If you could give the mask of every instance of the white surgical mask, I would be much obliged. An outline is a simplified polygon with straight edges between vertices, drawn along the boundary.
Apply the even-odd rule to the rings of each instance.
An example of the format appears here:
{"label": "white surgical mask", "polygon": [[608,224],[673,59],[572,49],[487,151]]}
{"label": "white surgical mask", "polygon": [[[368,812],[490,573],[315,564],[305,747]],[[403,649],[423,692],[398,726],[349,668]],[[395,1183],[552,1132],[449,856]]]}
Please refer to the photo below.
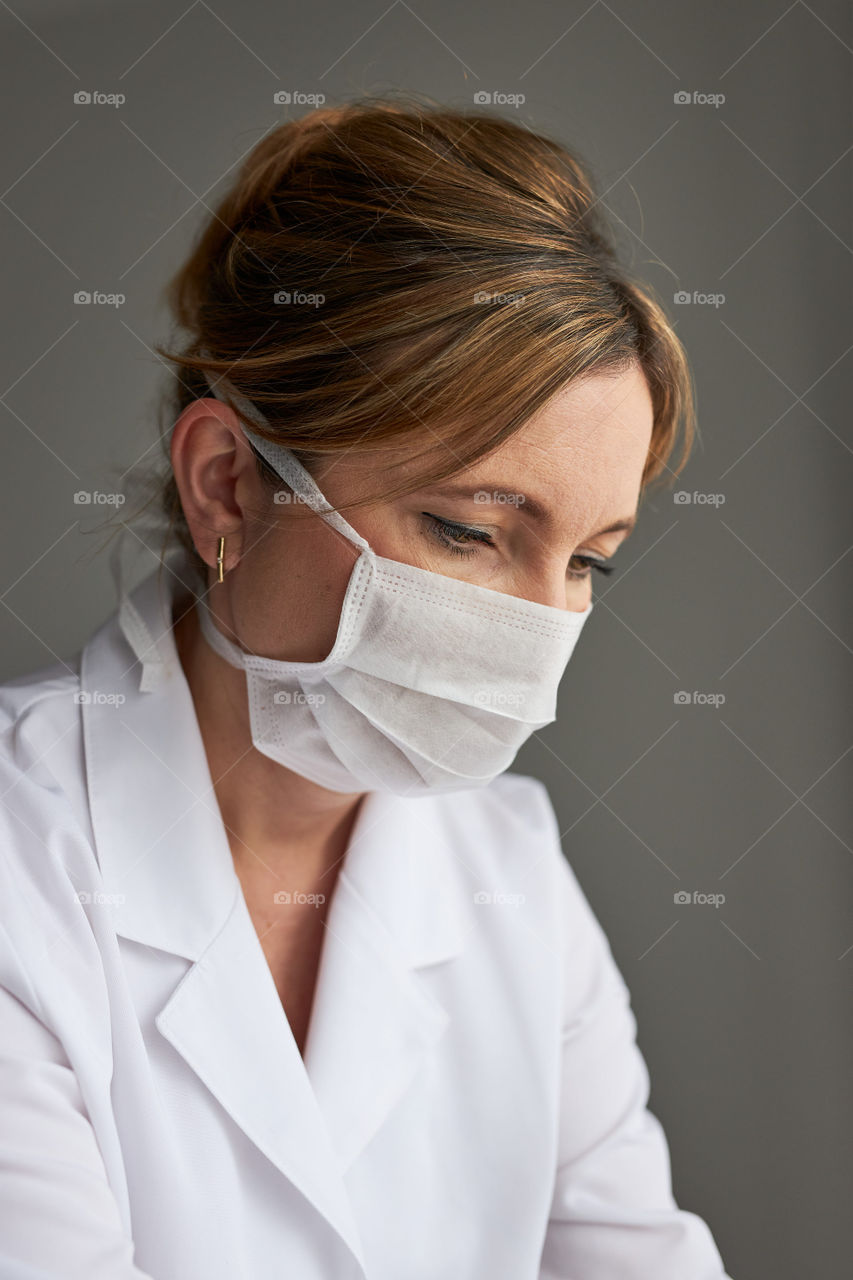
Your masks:
{"label": "white surgical mask", "polygon": [[[324,787],[341,792],[378,790],[413,797],[486,785],[507,768],[528,736],[555,719],[558,684],[593,604],[581,612],[558,609],[379,556],[325,499],[312,477],[289,450],[243,428],[247,438],[296,496],[361,550],[346,587],[334,648],[319,662],[282,661],[245,652],[219,630],[204,599],[199,600],[201,630],[218,655],[246,673],[252,742],[260,752]],[[221,378],[231,402],[258,425],[267,422],[258,409]],[[209,377],[213,395],[228,403]]]}

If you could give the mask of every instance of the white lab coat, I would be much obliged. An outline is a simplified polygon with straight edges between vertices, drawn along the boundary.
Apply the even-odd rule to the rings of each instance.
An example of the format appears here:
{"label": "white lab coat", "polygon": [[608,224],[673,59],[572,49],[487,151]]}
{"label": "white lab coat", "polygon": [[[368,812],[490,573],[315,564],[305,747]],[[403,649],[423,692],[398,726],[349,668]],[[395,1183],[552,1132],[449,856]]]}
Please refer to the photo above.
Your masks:
{"label": "white lab coat", "polygon": [[507,773],[485,789],[409,800],[372,792],[362,806],[330,907],[305,1060],[297,1050],[235,873],[189,691],[170,630],[174,556],[159,591],[157,571],[100,627],[68,668],[60,662],[0,686],[0,784],[5,797],[0,836],[0,1280],[558,1280],[727,1280],[707,1223],[673,1201],[665,1134],[647,1106],[649,1084],[626,989],[604,934],[561,850],[555,817],[541,782]]}

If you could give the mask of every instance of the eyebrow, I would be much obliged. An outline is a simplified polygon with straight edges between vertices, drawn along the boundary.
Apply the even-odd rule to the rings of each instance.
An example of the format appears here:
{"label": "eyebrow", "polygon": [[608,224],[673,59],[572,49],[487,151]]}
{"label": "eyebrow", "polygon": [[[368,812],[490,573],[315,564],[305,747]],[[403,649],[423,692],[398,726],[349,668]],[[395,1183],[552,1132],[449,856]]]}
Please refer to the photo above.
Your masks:
{"label": "eyebrow", "polygon": [[[534,498],[518,490],[511,490],[484,482],[475,488],[462,484],[448,484],[431,487],[429,492],[473,499],[476,493],[485,491],[499,500],[504,497],[508,506],[518,505],[527,515],[545,525],[552,523],[552,515],[544,505]],[[593,534],[594,537],[610,533],[624,531],[630,534],[636,526],[636,516],[629,516],[618,520]]]}

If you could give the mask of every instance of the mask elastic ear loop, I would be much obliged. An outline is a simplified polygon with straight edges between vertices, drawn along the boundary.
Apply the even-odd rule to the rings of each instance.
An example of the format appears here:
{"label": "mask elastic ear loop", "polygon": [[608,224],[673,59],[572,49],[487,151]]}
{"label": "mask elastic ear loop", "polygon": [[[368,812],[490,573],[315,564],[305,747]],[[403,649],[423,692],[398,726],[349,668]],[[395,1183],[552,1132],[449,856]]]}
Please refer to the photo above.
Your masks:
{"label": "mask elastic ear loop", "polygon": [[[333,510],[314,480],[290,450],[251,431],[241,424],[245,436],[277,474],[302,501],[345,537],[363,550],[372,553],[369,543],[337,512]],[[216,380],[205,370],[204,374],[214,397],[227,404],[229,400],[220,392],[219,387],[224,385],[231,400],[248,417],[259,425],[269,427],[268,421],[256,406],[233,387],[231,383],[221,377]]]}
{"label": "mask elastic ear loop", "polygon": [[235,668],[244,669],[243,652],[237,645],[221,632],[214,622],[207,601],[203,595],[197,598],[199,624],[203,636],[212,649],[221,657]]}

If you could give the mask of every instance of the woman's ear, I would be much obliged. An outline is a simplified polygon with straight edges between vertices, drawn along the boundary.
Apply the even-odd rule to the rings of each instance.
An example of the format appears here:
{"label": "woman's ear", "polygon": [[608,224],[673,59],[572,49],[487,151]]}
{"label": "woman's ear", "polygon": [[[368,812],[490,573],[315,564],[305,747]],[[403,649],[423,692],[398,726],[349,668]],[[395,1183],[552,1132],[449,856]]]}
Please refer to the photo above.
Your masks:
{"label": "woman's ear", "polygon": [[236,564],[243,552],[246,532],[246,520],[250,507],[262,501],[262,483],[258,475],[254,455],[245,437],[239,419],[230,407],[211,397],[195,401],[184,409],[173,428],[170,450],[171,462],[186,522],[198,554],[213,571],[216,581],[219,538],[225,536],[225,571]]}

